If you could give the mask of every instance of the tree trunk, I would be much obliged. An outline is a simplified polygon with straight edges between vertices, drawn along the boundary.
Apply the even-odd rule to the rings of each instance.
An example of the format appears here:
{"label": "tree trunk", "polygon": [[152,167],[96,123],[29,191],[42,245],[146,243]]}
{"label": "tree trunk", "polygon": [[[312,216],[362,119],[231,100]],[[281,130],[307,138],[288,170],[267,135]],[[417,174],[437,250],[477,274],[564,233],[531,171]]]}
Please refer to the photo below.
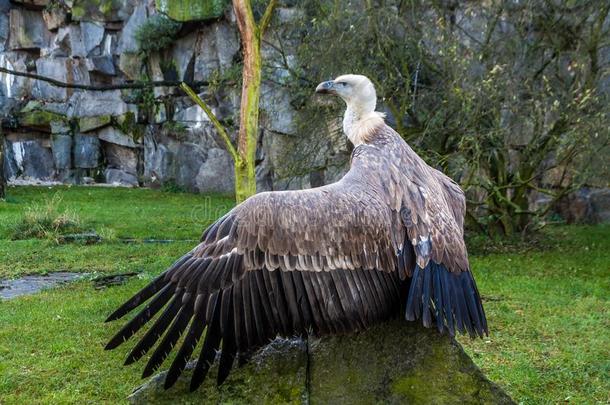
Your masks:
{"label": "tree trunk", "polygon": [[241,158],[241,162],[235,164],[235,178],[236,202],[240,203],[250,196],[256,193],[255,158],[258,130],[259,105],[261,78],[261,67],[260,39],[261,31],[255,22],[250,0],[233,0],[233,6],[241,39],[243,55],[242,88],[240,114],[240,121],[237,150]]}

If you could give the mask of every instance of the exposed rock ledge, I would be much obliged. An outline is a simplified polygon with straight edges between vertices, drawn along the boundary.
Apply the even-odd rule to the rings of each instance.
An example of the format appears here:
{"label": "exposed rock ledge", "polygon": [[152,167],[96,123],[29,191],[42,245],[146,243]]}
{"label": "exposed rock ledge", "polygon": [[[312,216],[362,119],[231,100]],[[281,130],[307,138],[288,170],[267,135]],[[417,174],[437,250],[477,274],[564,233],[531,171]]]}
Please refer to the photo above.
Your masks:
{"label": "exposed rock ledge", "polygon": [[212,369],[204,385],[197,392],[189,393],[187,388],[191,373],[188,369],[172,389],[166,391],[162,388],[165,372],[158,374],[136,390],[129,398],[132,404],[187,403],[236,403],[267,404],[290,403],[335,404],[403,403],[410,404],[515,404],[497,385],[488,380],[454,340],[412,323],[396,320],[373,327],[359,334],[318,339],[309,339],[309,343],[299,340],[277,340],[257,353],[248,364],[233,371],[223,386],[215,387],[216,368]]}

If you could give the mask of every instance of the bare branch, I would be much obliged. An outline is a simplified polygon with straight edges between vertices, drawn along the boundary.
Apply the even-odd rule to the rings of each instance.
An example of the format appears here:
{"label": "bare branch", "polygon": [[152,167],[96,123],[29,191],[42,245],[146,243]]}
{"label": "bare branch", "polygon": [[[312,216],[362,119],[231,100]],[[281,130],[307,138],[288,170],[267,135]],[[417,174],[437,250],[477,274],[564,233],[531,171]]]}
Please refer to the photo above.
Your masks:
{"label": "bare branch", "polygon": [[[27,72],[22,72],[0,67],[0,72],[9,74],[15,76],[25,77],[42,81],[47,82],[58,87],[75,89],[79,89],[95,91],[102,91],[126,89],[138,89],[158,87],[176,87],[180,86],[182,82],[178,81],[161,81],[135,82],[112,85],[98,86],[73,83],[67,83],[44,76]],[[193,87],[207,86],[210,83],[206,81],[196,81],[189,84]]]}
{"label": "bare branch", "polygon": [[259,23],[259,37],[262,38],[272,18],[273,14],[273,12],[277,4],[277,0],[270,0],[265,10],[264,14]]}
{"label": "bare branch", "polygon": [[193,101],[201,107],[212,122],[221,137],[224,141],[227,149],[229,153],[230,153],[236,164],[241,163],[241,158],[234,147],[230,138],[224,126],[220,122],[207,105],[194,91],[190,86],[183,82],[180,86],[187,94]]}

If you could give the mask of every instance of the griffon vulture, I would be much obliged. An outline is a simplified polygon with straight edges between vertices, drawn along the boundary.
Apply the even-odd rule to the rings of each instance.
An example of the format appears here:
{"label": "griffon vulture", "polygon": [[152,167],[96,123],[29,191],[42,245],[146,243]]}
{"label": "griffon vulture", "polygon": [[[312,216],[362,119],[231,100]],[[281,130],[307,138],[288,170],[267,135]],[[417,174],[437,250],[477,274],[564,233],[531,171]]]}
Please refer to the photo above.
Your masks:
{"label": "griffon vulture", "polygon": [[384,115],[376,111],[376,91],[370,80],[361,75],[345,75],[319,85],[315,92],[338,95],[348,104],[343,121],[344,132],[354,145],[349,172],[338,182],[317,188],[294,191],[263,192],[247,199],[204,231],[200,243],[109,316],[107,322],[118,319],[140,306],[144,306],[109,342],[105,349],[113,349],[132,336],[157,314],[161,313],[128,355],[125,364],[134,363],[156,345],[142,375],[149,376],[161,365],[185,331],[184,339],[169,369],[165,382],[166,389],[175,383],[200,340],[204,336],[191,384],[192,391],[201,384],[220,349],[218,385],[226,379],[236,358],[242,361],[252,352],[279,336],[340,334],[360,330],[374,323],[404,313],[409,321],[420,319],[426,327],[436,326],[441,333],[467,332],[472,336],[488,334],[486,318],[469,265],[463,235],[465,200],[462,190],[449,178],[426,164],[384,120]]}

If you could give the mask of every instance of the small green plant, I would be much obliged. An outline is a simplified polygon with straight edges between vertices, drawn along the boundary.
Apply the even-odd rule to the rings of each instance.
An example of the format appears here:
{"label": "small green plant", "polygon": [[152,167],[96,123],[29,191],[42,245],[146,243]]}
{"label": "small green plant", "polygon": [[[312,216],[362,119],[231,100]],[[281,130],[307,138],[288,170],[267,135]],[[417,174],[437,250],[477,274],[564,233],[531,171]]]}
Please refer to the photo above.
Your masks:
{"label": "small green plant", "polygon": [[51,198],[47,198],[40,203],[32,203],[26,208],[20,221],[13,226],[11,237],[13,240],[34,238],[57,240],[58,237],[69,233],[75,233],[83,231],[81,218],[76,213],[59,209],[62,199],[59,194],[54,194]]}
{"label": "small green plant", "polygon": [[187,129],[182,123],[175,121],[168,121],[163,124],[162,128],[162,132],[166,135],[174,138],[179,141],[185,141],[187,134]]}
{"label": "small green plant", "polygon": [[184,187],[176,183],[176,182],[177,181],[169,179],[171,180],[164,181],[161,187],[161,191],[165,192],[174,193],[186,193],[187,189]]}
{"label": "small green plant", "polygon": [[151,17],[136,30],[135,37],[140,52],[147,55],[153,52],[157,52],[166,48],[172,44],[181,27],[181,23],[172,20],[165,16],[160,14],[156,14]]}

